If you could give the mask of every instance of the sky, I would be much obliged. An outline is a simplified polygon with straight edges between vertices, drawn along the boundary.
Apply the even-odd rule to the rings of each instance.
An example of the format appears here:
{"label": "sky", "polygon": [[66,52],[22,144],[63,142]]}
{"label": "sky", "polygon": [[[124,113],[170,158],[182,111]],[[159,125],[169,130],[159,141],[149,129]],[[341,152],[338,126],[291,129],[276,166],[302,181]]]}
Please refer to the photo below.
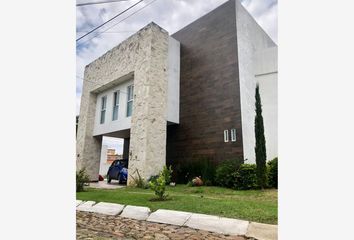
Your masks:
{"label": "sky", "polygon": [[[145,0],[109,23],[86,37],[78,41],[76,45],[76,114],[79,114],[83,78],[85,66],[99,57],[109,50],[114,47],[134,33],[153,21],[172,34],[227,1],[228,0]],[[80,7],[76,7],[76,28],[77,38],[126,9],[135,3],[139,2],[139,0],[126,0],[119,2],[104,4],[89,5]],[[271,38],[277,43],[277,12],[278,4],[277,0],[241,0],[242,4]],[[102,143],[116,149],[118,153],[122,153],[123,141],[105,137]],[[77,0],[77,3],[96,2],[98,0]]]}

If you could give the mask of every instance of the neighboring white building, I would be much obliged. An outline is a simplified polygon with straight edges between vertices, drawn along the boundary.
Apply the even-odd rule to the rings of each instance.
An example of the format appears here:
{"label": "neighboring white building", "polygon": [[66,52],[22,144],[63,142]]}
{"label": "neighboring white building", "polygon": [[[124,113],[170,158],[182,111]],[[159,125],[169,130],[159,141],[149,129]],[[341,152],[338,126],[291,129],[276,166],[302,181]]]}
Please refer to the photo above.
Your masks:
{"label": "neighboring white building", "polygon": [[107,162],[107,150],[108,146],[106,145],[102,145],[100,160],[100,163],[99,174],[104,177],[106,175],[109,168],[111,164]]}

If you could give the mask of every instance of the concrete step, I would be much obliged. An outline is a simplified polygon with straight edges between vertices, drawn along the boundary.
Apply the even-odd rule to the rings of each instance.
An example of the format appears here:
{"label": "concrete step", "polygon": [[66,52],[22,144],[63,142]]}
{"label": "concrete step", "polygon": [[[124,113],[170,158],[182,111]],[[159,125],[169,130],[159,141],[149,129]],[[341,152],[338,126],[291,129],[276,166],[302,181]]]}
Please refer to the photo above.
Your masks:
{"label": "concrete step", "polygon": [[192,214],[191,216],[185,224],[185,226],[187,226],[191,228],[214,232],[222,234],[235,235],[245,235],[250,222],[241,220],[229,218],[220,217],[216,216],[201,214]]}
{"label": "concrete step", "polygon": [[187,220],[191,217],[192,213],[186,212],[177,211],[160,209],[156,211],[150,214],[150,215],[147,219],[147,221],[154,222],[169,224],[181,226],[183,226]]}
{"label": "concrete step", "polygon": [[109,215],[116,215],[120,214],[123,210],[125,206],[120,204],[110,203],[100,202],[92,206],[90,212],[92,212]]}
{"label": "concrete step", "polygon": [[278,236],[278,226],[276,225],[265,224],[253,222],[251,222],[248,228],[248,230],[246,236],[248,237],[252,237],[261,240],[277,240]]}
{"label": "concrete step", "polygon": [[126,206],[120,216],[128,218],[130,218],[138,220],[146,220],[149,216],[151,212],[151,210],[147,207],[142,207],[127,205],[129,206]]}

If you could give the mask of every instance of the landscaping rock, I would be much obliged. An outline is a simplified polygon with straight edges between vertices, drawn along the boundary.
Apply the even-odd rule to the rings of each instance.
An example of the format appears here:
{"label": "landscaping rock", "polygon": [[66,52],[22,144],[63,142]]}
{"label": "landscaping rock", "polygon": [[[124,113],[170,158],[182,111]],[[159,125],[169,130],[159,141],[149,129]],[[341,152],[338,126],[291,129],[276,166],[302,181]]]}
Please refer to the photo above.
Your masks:
{"label": "landscaping rock", "polygon": [[82,202],[81,200],[76,200],[76,207],[80,205]]}
{"label": "landscaping rock", "polygon": [[236,219],[226,218],[208,215],[202,214],[192,214],[192,215],[188,220],[185,225],[186,226],[197,229],[209,231],[218,233],[222,234],[237,235],[244,235],[246,234],[249,223],[250,222]]}
{"label": "landscaping rock", "polygon": [[125,217],[140,220],[146,220],[151,212],[151,210],[150,209],[146,207],[142,207],[132,206],[129,205],[125,207],[121,215],[123,217]]}
{"label": "landscaping rock", "polygon": [[117,215],[121,213],[123,211],[124,205],[112,203],[100,202],[95,205],[88,211],[98,213],[109,215]]}
{"label": "landscaping rock", "polygon": [[203,184],[203,182],[200,177],[197,177],[193,179],[192,182],[193,186],[202,186]]}
{"label": "landscaping rock", "polygon": [[272,225],[259,223],[251,222],[248,228],[248,230],[246,236],[255,238],[259,240],[277,240],[278,238],[278,229],[277,225]]}
{"label": "landscaping rock", "polygon": [[186,212],[176,211],[159,209],[159,210],[156,211],[150,214],[150,215],[147,219],[147,221],[154,222],[170,224],[181,226],[191,217],[192,213]]}

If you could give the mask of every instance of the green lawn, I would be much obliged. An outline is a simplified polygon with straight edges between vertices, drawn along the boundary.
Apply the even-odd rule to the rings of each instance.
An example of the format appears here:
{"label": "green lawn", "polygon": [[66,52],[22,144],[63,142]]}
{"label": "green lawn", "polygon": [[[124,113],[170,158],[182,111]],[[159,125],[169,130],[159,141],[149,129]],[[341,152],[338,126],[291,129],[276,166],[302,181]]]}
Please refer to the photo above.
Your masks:
{"label": "green lawn", "polygon": [[160,209],[167,209],[215,215],[271,224],[277,224],[277,190],[272,189],[262,191],[258,190],[238,191],[230,189],[218,187],[188,187],[185,185],[178,185],[174,187],[167,186],[167,191],[171,200],[164,201],[149,201],[155,196],[152,190],[135,188],[125,188],[112,190],[108,190],[88,188],[85,192],[77,193],[77,199],[84,200],[92,200],[98,202],[107,202],[118,203],[126,205],[145,206],[149,207],[153,211]]}

